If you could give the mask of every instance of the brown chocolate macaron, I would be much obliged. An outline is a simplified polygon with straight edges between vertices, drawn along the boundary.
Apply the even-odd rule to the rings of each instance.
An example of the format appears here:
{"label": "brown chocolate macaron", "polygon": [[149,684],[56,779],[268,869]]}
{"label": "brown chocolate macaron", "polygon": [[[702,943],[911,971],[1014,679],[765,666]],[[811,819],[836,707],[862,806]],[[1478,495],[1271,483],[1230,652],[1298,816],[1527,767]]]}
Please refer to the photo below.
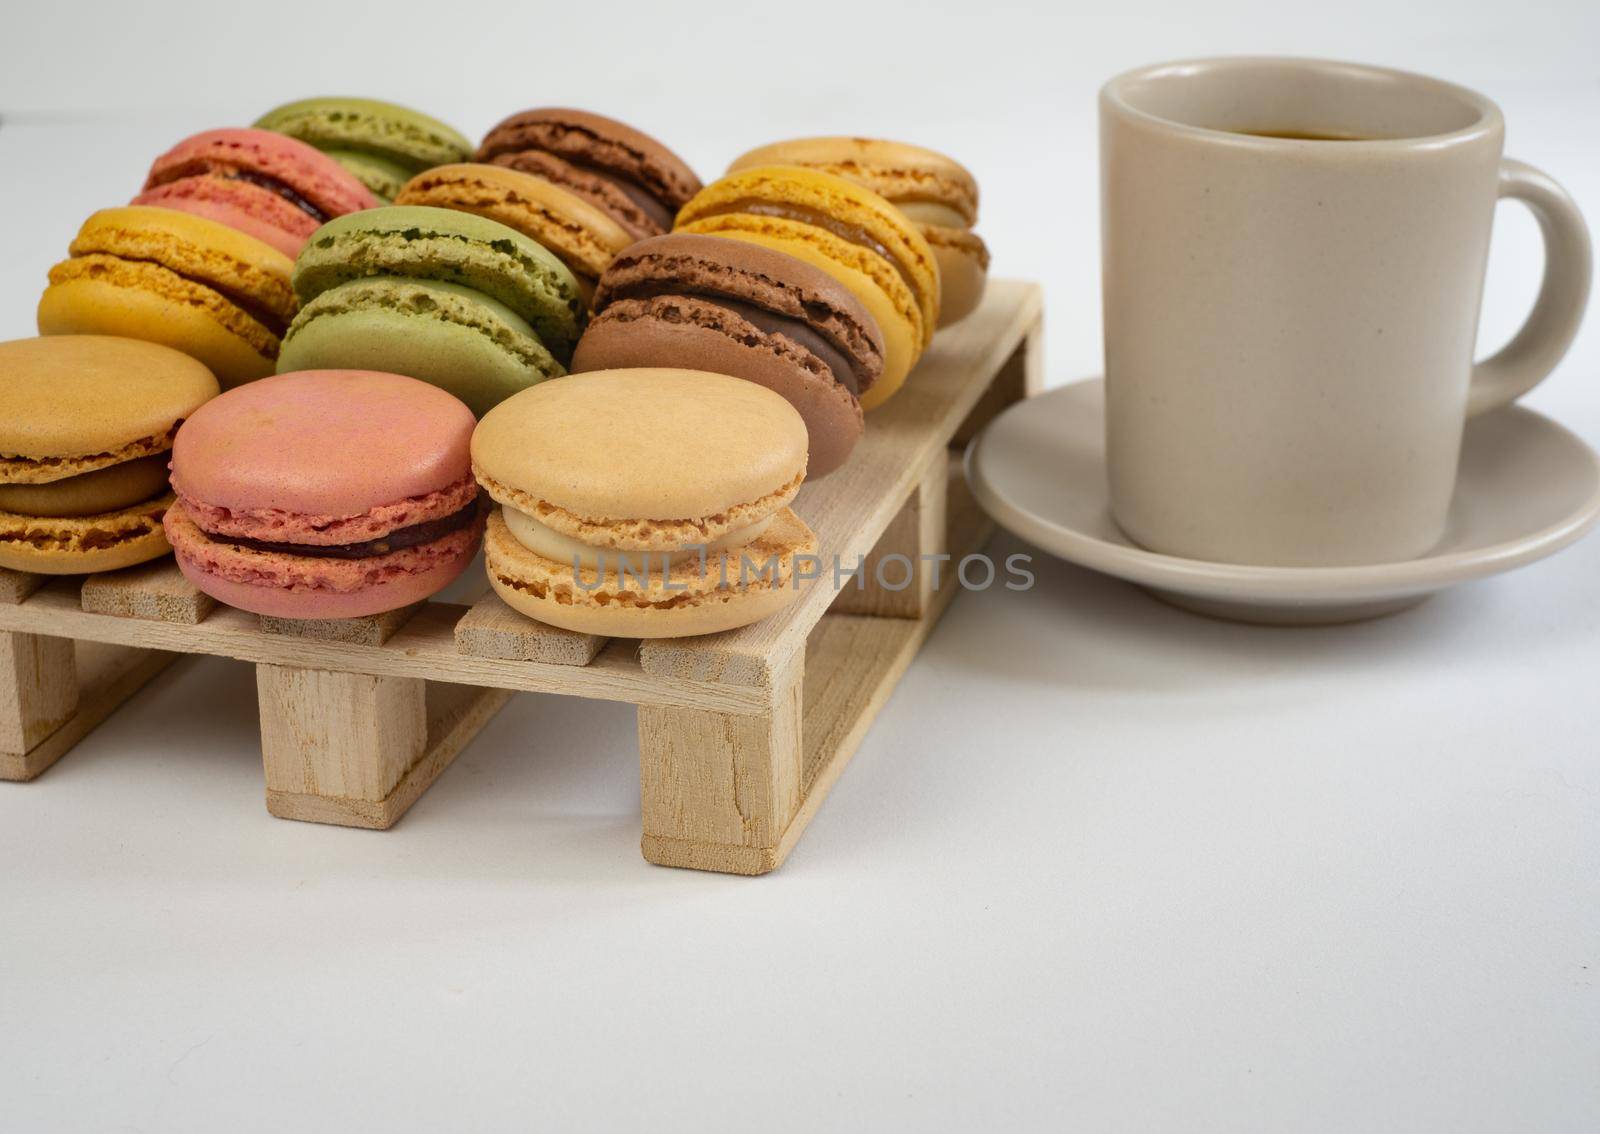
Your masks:
{"label": "brown chocolate macaron", "polygon": [[882,373],[885,348],[879,327],[860,301],[827,273],[787,254],[742,241],[692,234],[669,234],[640,241],[618,255],[602,277],[595,298],[595,314],[575,351],[572,371],[653,367],[696,369],[740,377],[779,392],[801,413],[809,434],[808,478],[814,479],[842,466],[864,430],[859,397]]}
{"label": "brown chocolate macaron", "polygon": [[683,160],[657,140],[614,119],[579,110],[563,108],[545,108],[524,111],[507,118],[487,133],[475,159],[535,174],[583,198],[613,218],[637,240],[671,230],[676,212],[701,189],[701,182]]}

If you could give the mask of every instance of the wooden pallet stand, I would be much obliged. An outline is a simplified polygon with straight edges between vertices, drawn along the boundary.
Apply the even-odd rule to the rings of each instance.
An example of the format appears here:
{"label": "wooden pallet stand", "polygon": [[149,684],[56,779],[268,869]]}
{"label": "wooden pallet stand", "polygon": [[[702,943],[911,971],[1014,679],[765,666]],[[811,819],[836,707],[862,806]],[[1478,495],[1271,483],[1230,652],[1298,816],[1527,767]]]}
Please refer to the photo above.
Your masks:
{"label": "wooden pallet stand", "polygon": [[607,640],[546,627],[514,613],[490,593],[468,605],[433,601],[375,618],[308,622],[263,618],[213,603],[184,580],[170,560],[78,580],[0,572],[0,779],[31,780],[180,654],[211,654],[255,663],[268,811],[283,818],[370,828],[391,827],[516,690],[631,702],[638,706],[643,854],[652,863],[741,874],[764,874],[784,861],[955,592],[958,560],[980,548],[993,528],[969,497],[959,466],[960,446],[996,412],[1041,387],[1041,293],[1036,284],[995,280],[980,310],[941,334],[902,392],[870,418],[868,434],[845,468],[802,489],[794,508],[816,531],[826,564],[788,609],[752,627],[689,639],[646,641]]}

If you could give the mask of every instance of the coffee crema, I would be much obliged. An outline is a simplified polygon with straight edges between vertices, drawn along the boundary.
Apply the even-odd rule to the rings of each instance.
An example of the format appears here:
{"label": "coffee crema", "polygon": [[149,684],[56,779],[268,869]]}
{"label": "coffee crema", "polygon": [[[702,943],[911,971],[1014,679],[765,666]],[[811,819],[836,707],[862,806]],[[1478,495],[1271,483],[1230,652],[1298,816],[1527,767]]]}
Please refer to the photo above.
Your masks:
{"label": "coffee crema", "polygon": [[1336,132],[1315,132],[1288,130],[1241,130],[1229,131],[1247,136],[1278,139],[1335,142],[1347,142],[1380,140],[1375,136]]}

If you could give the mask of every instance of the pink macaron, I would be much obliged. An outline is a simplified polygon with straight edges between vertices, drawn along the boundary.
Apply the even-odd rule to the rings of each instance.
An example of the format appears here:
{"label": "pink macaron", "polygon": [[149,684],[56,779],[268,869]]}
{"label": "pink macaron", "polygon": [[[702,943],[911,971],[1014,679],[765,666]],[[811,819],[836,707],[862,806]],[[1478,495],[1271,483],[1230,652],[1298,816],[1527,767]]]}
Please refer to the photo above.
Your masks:
{"label": "pink macaron", "polygon": [[473,558],[483,531],[483,514],[470,464],[470,440],[476,419],[463,403],[436,387],[408,377],[373,371],[298,371],[239,386],[201,407],[180,427],[172,450],[172,487],[178,498],[163,522],[182,573],[209,595],[235,607],[262,614],[303,619],[354,617],[396,609],[429,597],[453,581]]}
{"label": "pink macaron", "polygon": [[258,238],[294,258],[312,232],[329,219],[378,205],[378,201],[365,186],[333,159],[305,143],[273,132],[253,129],[217,129],[190,136],[156,159],[134,204],[167,207],[207,217]]}

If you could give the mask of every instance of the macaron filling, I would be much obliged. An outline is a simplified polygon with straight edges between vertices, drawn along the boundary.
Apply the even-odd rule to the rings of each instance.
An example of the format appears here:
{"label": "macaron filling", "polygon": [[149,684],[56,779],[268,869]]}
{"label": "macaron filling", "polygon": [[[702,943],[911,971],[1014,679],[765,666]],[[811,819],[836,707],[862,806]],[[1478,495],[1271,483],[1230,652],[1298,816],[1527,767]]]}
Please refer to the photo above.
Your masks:
{"label": "macaron filling", "polygon": [[760,539],[775,518],[770,515],[753,523],[727,532],[702,544],[695,544],[669,549],[631,549],[585,543],[557,531],[520,509],[504,504],[502,514],[507,527],[517,542],[535,554],[554,561],[591,568],[638,574],[696,559],[738,550]]}
{"label": "macaron filling", "polygon": [[0,483],[0,512],[39,517],[79,517],[119,511],[153,499],[168,492],[167,456],[163,453],[116,464],[42,483]]}
{"label": "macaron filling", "polygon": [[435,541],[472,525],[479,511],[477,500],[446,516],[396,528],[382,537],[353,543],[333,544],[282,542],[236,535],[223,535],[201,528],[202,533],[209,539],[255,550],[318,558],[359,559],[372,558]]}

